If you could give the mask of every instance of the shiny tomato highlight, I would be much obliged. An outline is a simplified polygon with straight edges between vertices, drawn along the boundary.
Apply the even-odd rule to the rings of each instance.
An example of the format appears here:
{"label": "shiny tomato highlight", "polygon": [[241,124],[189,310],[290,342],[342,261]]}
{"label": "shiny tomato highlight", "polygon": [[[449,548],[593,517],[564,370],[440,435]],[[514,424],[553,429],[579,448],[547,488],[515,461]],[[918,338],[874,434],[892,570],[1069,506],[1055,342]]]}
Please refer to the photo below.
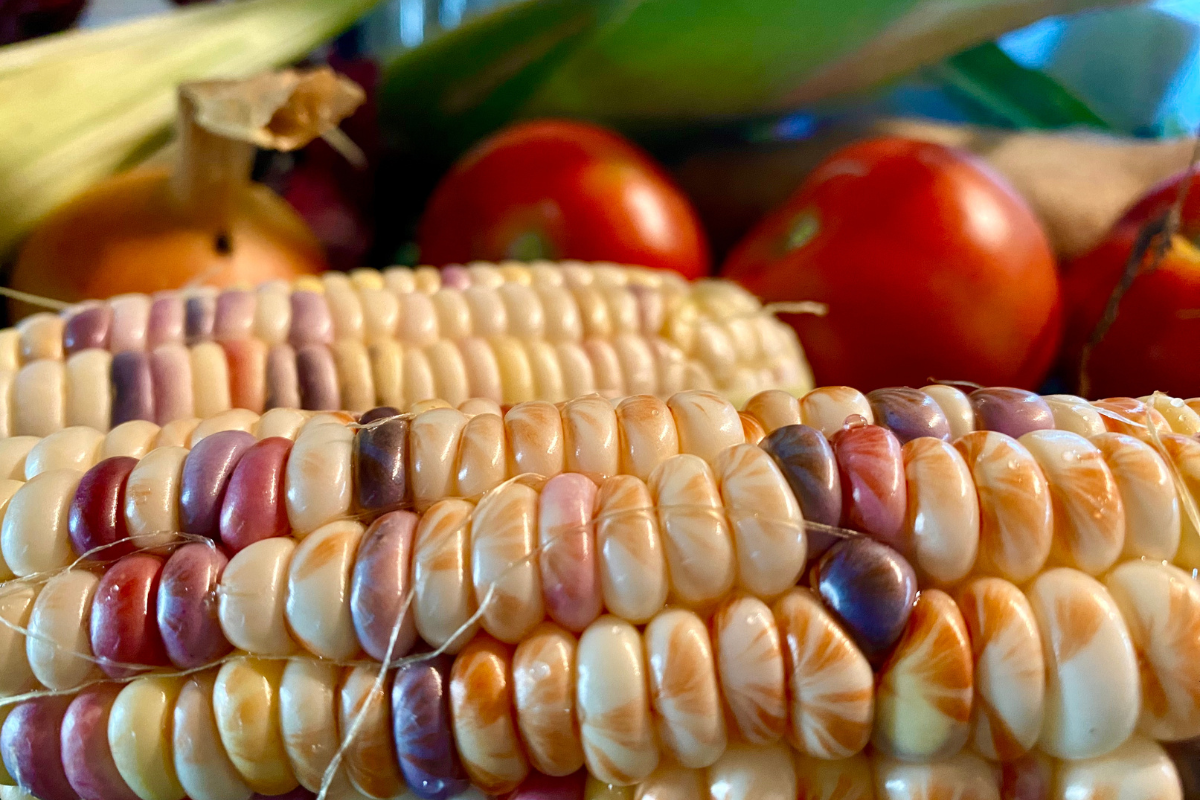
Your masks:
{"label": "shiny tomato highlight", "polygon": [[1052,250],[1034,214],[1013,190],[971,155],[938,145],[896,138],[861,141],[840,150],[820,164],[782,207],[765,218],[731,253],[722,271],[767,301],[817,301],[828,305],[827,316],[781,315],[797,329],[819,385],[844,384],[865,391],[886,386],[921,386],[933,379],[1036,388],[1055,359],[1061,328],[1060,290]]}
{"label": "shiny tomato highlight", "polygon": [[543,120],[516,124],[483,141],[461,158],[436,188],[421,222],[418,235],[422,262],[438,265],[484,260],[581,259],[674,270],[694,279],[709,272],[709,248],[690,202],[649,155],[615,133],[590,124],[561,120]]}

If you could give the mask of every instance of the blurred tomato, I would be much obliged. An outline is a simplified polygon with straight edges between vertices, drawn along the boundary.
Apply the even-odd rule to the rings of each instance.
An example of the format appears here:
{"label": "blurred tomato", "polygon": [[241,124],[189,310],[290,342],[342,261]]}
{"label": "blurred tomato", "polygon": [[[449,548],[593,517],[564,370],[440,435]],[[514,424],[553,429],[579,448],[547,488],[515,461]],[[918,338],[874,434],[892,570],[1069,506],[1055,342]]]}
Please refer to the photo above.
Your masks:
{"label": "blurred tomato", "polygon": [[1060,336],[1060,292],[1051,249],[1033,213],[1009,187],[971,156],[937,145],[895,138],[859,141],[837,152],[817,167],[789,200],[760,223],[732,252],[722,271],[768,301],[818,301],[828,305],[827,316],[783,315],[798,331],[819,384],[846,384],[865,391],[884,386],[925,384],[932,378],[1035,388],[1052,364]]}
{"label": "blurred tomato", "polygon": [[[1200,396],[1200,253],[1200,180],[1193,179],[1186,195],[1180,229],[1159,266],[1150,272],[1151,254],[1147,253],[1139,272],[1120,301],[1115,321],[1093,350],[1087,365],[1086,392],[1093,396],[1141,396],[1157,390],[1184,397]],[[1183,174],[1155,188],[1120,219],[1103,242],[1068,264],[1063,274],[1067,309],[1066,355],[1074,378],[1078,373],[1083,346],[1096,328],[1132,254],[1136,239],[1144,226],[1167,212],[1178,198]]]}
{"label": "blurred tomato", "polygon": [[692,279],[709,273],[707,242],[689,201],[647,154],[613,132],[592,125],[570,121],[546,120],[513,125],[476,146],[454,166],[435,190],[420,225],[419,240],[422,261],[437,265],[483,260],[573,259],[606,261],[675,270]]}

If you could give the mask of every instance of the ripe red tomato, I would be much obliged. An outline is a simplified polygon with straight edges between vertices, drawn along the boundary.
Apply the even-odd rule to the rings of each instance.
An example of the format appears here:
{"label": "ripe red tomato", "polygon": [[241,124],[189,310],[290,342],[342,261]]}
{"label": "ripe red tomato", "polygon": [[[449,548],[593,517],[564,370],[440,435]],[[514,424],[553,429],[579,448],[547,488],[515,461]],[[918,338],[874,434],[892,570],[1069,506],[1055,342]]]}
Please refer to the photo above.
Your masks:
{"label": "ripe red tomato", "polygon": [[445,176],[433,194],[418,230],[422,261],[436,265],[483,260],[573,259],[606,261],[674,270],[692,279],[709,273],[709,248],[691,203],[646,153],[613,132],[590,124],[559,120],[542,120],[513,125],[472,148]]}
{"label": "ripe red tomato", "polygon": [[1053,362],[1060,337],[1060,293],[1053,255],[1036,217],[1016,194],[970,155],[934,144],[884,137],[852,144],[821,163],[787,202],[761,222],[732,252],[722,271],[768,301],[818,301],[828,305],[827,316],[781,315],[797,329],[819,384],[846,384],[864,391],[885,386],[923,386],[930,378],[1035,388]]}
{"label": "ripe red tomato", "polygon": [[[1186,398],[1200,395],[1200,251],[1200,179],[1192,179],[1184,204],[1180,230],[1160,264],[1152,271],[1140,272],[1122,297],[1114,323],[1093,350],[1087,365],[1086,385],[1082,390],[1095,397],[1145,395],[1158,390]],[[1127,212],[1098,246],[1070,262],[1063,273],[1067,310],[1066,356],[1073,377],[1078,375],[1083,346],[1097,326],[1132,253],[1137,236],[1144,225],[1169,210],[1179,195],[1182,174],[1155,188]],[[1142,265],[1148,268],[1151,258],[1148,254]]]}

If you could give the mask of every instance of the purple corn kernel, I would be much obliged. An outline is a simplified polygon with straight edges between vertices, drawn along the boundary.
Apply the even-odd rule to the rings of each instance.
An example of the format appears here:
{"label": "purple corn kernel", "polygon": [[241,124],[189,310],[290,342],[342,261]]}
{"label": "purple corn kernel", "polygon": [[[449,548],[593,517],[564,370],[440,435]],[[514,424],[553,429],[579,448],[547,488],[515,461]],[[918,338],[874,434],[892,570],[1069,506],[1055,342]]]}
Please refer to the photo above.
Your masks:
{"label": "purple corn kernel", "polygon": [[157,295],[150,308],[147,329],[147,349],[153,349],[164,344],[184,344],[185,312],[183,300],[176,294],[172,292]]}
{"label": "purple corn kernel", "polygon": [[440,271],[441,283],[442,287],[451,289],[462,290],[471,286],[471,281],[469,273],[465,267],[461,265],[447,265]]}
{"label": "purple corn kernel", "polygon": [[212,340],[216,313],[216,303],[215,298],[207,294],[190,295],[185,302],[185,339],[188,345]]}
{"label": "purple corn kernel", "polygon": [[449,676],[454,657],[443,655],[408,663],[397,669],[392,689],[392,714],[396,752],[403,776],[414,794],[426,800],[447,800],[467,790],[470,782],[458,756],[453,737],[449,703]]}
{"label": "purple corn kernel", "polygon": [[322,294],[308,291],[296,291],[291,294],[291,324],[289,334],[289,344],[299,351],[303,346],[312,344],[327,345],[333,342],[333,325],[327,302]]}
{"label": "purple corn kernel", "polygon": [[184,545],[175,551],[166,562],[160,579],[156,604],[157,623],[166,653],[172,664],[181,669],[190,669],[214,662],[232,649],[221,628],[218,613],[217,591],[221,575],[228,560],[216,547],[198,542]]}
{"label": "purple corn kernel", "polygon": [[216,303],[213,335],[218,341],[248,338],[252,335],[256,304],[255,294],[245,290],[226,290],[217,296]]}
{"label": "purple corn kernel", "polygon": [[23,791],[41,800],[77,800],[77,796],[68,779],[63,766],[60,730],[70,701],[69,697],[49,696],[28,700],[14,706],[0,730],[0,755],[8,772]]}
{"label": "purple corn kernel", "polygon": [[352,576],[350,605],[352,618],[360,644],[370,657],[381,662],[385,660],[393,631],[402,612],[404,616],[391,655],[393,659],[407,655],[416,639],[413,609],[404,605],[409,593],[409,572],[414,534],[418,519],[414,513],[397,510],[380,517],[365,532],[358,549]]}
{"label": "purple corn kernel", "polygon": [[62,764],[69,783],[82,800],[140,800],[121,776],[114,762],[107,735],[108,721],[112,706],[122,687],[111,684],[101,684],[84,689],[71,701],[64,718],[61,730]]}
{"label": "purple corn kernel", "polygon": [[182,532],[215,538],[219,537],[219,519],[228,483],[239,461],[247,450],[256,444],[254,436],[244,431],[226,430],[206,436],[187,455],[182,471],[179,507]]}
{"label": "purple corn kernel", "polygon": [[153,385],[154,408],[154,420],[161,425],[179,419],[185,419],[192,416],[194,408],[192,377],[189,351],[182,344],[165,344],[153,349],[150,358],[150,367]]}
{"label": "purple corn kernel", "polygon": [[840,525],[843,499],[837,464],[831,445],[821,431],[806,425],[794,424],[779,428],[763,439],[760,446],[769,454],[780,468],[799,504],[804,520],[831,526]]}
{"label": "purple corn kernel", "polygon": [[949,441],[951,436],[949,422],[943,411],[930,396],[918,390],[906,387],[876,389],[867,395],[876,423],[891,430],[902,445],[913,439],[921,437],[931,437]]}
{"label": "purple corn kernel", "polygon": [[978,389],[970,394],[969,399],[976,416],[976,429],[997,431],[1016,439],[1031,431],[1055,429],[1053,412],[1039,395],[1025,390],[1003,387]]}
{"label": "purple corn kernel", "polygon": [[159,584],[164,563],[162,558],[144,553],[135,553],[124,557],[111,566],[102,577],[95,592],[90,617],[90,638],[93,652],[98,659],[102,670],[110,677],[118,679],[136,674],[141,671],[126,665],[165,666],[169,664],[158,627],[156,609]]}
{"label": "purple corn kernel", "polygon": [[105,548],[88,557],[98,561],[114,560],[132,551],[133,543],[129,541],[124,511],[126,483],[138,460],[127,455],[104,459],[88,470],[81,479],[69,510],[68,529],[72,545],[77,555],[83,555],[98,548]]}
{"label": "purple corn kernel", "polygon": [[111,416],[111,427],[133,420],[144,420],[153,421],[155,417],[155,408],[150,360],[144,351],[127,350],[114,355],[111,364],[111,382],[113,394]]}
{"label": "purple corn kernel", "polygon": [[390,406],[381,406],[369,410],[363,413],[358,420],[359,424],[366,425],[379,420],[400,416],[402,412],[395,408]]}
{"label": "purple corn kernel", "polygon": [[538,561],[547,614],[558,624],[571,631],[581,633],[602,613],[601,589],[592,512],[595,505],[597,486],[587,476],[576,473],[563,473],[553,477],[545,484],[539,498],[539,543],[541,550]]}
{"label": "purple corn kernel", "polygon": [[353,461],[358,507],[366,511],[377,512],[402,508],[410,503],[408,451],[409,420],[397,416],[356,432],[354,440]]}
{"label": "purple corn kernel", "polygon": [[907,491],[901,446],[895,436],[885,428],[875,425],[862,425],[843,429],[833,436],[831,442],[841,479],[843,503],[842,526],[862,531],[891,546],[901,549],[907,505]]}
{"label": "purple corn kernel", "polygon": [[105,303],[87,307],[75,314],[67,320],[64,327],[63,342],[67,356],[86,349],[104,349],[108,347],[112,313],[111,308]]}
{"label": "purple corn kernel", "polygon": [[296,353],[296,370],[298,381],[301,407],[308,410],[329,411],[338,410],[341,406],[339,385],[335,362],[327,346],[316,344],[311,344],[299,348]]}
{"label": "purple corn kernel", "polygon": [[292,347],[284,344],[273,346],[268,353],[266,369],[266,408],[301,408],[301,401],[295,353]]}
{"label": "purple corn kernel", "polygon": [[284,489],[286,466],[293,444],[290,440],[280,437],[270,437],[254,444],[243,453],[230,478],[221,505],[219,525],[220,540],[230,553],[235,553],[261,539],[288,535],[290,531]]}
{"label": "purple corn kernel", "polygon": [[857,537],[837,543],[818,562],[816,577],[817,590],[825,604],[842,624],[869,660],[877,666],[903,633],[916,598],[917,582],[913,568],[901,555],[889,547],[866,537]]}

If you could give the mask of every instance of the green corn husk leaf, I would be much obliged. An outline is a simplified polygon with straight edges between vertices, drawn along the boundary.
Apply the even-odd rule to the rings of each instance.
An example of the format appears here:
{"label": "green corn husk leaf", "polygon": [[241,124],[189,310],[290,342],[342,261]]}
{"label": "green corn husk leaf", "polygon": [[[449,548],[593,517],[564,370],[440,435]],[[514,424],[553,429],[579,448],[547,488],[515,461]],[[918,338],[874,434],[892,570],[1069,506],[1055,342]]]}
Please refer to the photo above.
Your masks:
{"label": "green corn husk leaf", "polygon": [[622,4],[615,15],[595,32],[530,100],[524,111],[535,114],[552,112],[599,114],[613,120],[666,119],[682,120],[787,111],[825,99],[866,89],[1048,16],[1125,3],[1131,0],[742,0],[647,0]]}
{"label": "green corn husk leaf", "polygon": [[0,258],[11,249],[40,218],[88,186],[120,170],[135,165],[167,142],[176,111],[176,90],[180,83],[197,80],[240,77],[294,62],[353,23],[380,0],[247,0],[237,3],[190,8],[123,25],[91,31],[75,31],[0,48]]}
{"label": "green corn husk leaf", "polygon": [[[452,151],[515,118],[564,115],[590,118],[639,134],[668,126],[774,114],[862,91],[1049,15],[1120,4],[1130,0],[573,0],[525,0],[510,8],[480,18],[426,46],[398,56],[386,70],[381,92],[381,115],[395,136],[423,147]],[[472,67],[492,66],[488,84],[482,84]]]}
{"label": "green corn husk leaf", "polygon": [[987,43],[953,56],[929,71],[930,78],[940,81],[951,95],[976,113],[981,122],[995,126],[1020,129],[1049,129],[1080,126],[1111,131],[1112,126],[1060,83],[1042,71],[1027,68],[1017,63],[994,43]]}

